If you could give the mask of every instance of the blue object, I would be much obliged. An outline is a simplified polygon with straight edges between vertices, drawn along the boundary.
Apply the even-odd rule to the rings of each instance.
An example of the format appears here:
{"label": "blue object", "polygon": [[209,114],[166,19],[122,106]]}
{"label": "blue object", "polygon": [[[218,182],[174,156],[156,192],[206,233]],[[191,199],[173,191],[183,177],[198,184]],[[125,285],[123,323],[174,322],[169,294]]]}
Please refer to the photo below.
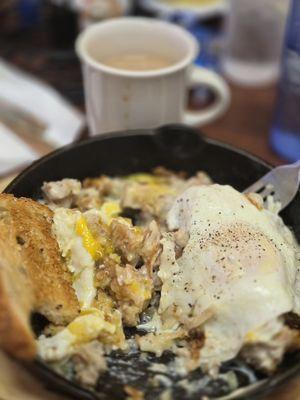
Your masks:
{"label": "blue object", "polygon": [[23,28],[30,28],[35,26],[39,23],[40,17],[40,12],[41,4],[43,0],[19,0],[19,9],[21,20],[21,24]]}
{"label": "blue object", "polygon": [[219,23],[215,24],[204,24],[197,22],[199,23],[194,24],[189,27],[189,31],[195,36],[198,41],[200,45],[200,52],[198,57],[196,63],[204,67],[218,71],[219,69],[219,63],[221,50],[220,45],[222,37],[222,32],[220,28]]}
{"label": "blue object", "polygon": [[278,89],[277,103],[276,104],[273,125],[271,133],[271,144],[273,148],[279,155],[292,162],[296,161],[300,159],[300,0],[293,0],[288,21],[285,46],[283,52],[283,58],[282,73]]}
{"label": "blue object", "polygon": [[219,69],[219,62],[221,50],[221,43],[223,34],[222,25],[222,19],[220,15],[214,18],[204,20],[200,20],[195,12],[189,11],[190,12],[174,11],[168,15],[167,21],[180,25],[190,32],[197,40],[200,45],[200,52],[195,62],[197,64],[204,67],[218,71]]}

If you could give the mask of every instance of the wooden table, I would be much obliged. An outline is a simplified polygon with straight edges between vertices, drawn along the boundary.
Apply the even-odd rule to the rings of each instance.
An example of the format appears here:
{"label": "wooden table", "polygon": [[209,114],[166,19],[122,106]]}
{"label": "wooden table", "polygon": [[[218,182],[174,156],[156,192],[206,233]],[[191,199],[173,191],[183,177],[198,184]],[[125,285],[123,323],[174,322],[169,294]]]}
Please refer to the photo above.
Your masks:
{"label": "wooden table", "polygon": [[[231,86],[232,92],[232,102],[229,110],[223,117],[201,129],[207,136],[227,142],[249,151],[276,165],[284,162],[273,153],[268,144],[268,140],[275,94],[275,88],[248,89]],[[52,46],[46,33],[42,31],[39,35],[25,34],[14,37],[9,40],[0,36],[1,56],[22,68],[45,80],[58,89],[63,95],[80,108],[83,108],[83,96],[81,76],[79,65],[72,51],[59,51]],[[0,400],[57,400],[62,398],[44,391],[36,381],[12,361],[0,354]],[[300,400],[300,379],[296,378],[278,390],[264,400]],[[49,146],[33,145],[42,155],[49,151]],[[4,383],[11,388],[10,394],[4,392]],[[19,387],[24,391],[18,394]],[[8,373],[15,370],[15,374]]]}
{"label": "wooden table", "polygon": [[285,162],[273,152],[269,145],[269,135],[272,119],[273,106],[276,95],[276,87],[261,88],[257,89],[251,88],[244,88],[231,85],[232,93],[232,100],[231,105],[228,111],[222,118],[203,128],[203,132],[210,137],[221,140],[239,147],[259,156],[270,163],[275,165]]}

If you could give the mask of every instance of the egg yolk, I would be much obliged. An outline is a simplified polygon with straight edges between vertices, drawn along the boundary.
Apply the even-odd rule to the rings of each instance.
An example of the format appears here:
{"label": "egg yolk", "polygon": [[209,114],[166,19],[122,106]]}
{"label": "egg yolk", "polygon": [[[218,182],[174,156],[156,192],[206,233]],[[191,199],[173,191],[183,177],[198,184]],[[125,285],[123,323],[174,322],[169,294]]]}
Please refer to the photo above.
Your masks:
{"label": "egg yolk", "polygon": [[82,237],[83,245],[88,252],[94,260],[98,260],[103,257],[104,251],[103,247],[94,237],[87,225],[87,224],[86,220],[82,217],[80,217],[77,222],[76,225],[76,233],[80,236]]}
{"label": "egg yolk", "polygon": [[111,223],[112,219],[116,217],[120,214],[121,210],[121,208],[118,202],[112,201],[108,201],[104,203],[103,204],[100,209],[101,215],[102,213],[102,221],[108,225]]}

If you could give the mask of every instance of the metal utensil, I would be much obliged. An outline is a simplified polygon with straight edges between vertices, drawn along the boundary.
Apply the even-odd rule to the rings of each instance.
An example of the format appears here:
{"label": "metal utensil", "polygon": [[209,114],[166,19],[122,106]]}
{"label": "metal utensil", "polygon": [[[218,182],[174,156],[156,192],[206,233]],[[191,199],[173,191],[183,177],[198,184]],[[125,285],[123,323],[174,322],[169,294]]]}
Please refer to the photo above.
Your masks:
{"label": "metal utensil", "polygon": [[275,201],[279,201],[281,205],[280,211],[284,209],[294,198],[299,188],[300,182],[300,160],[299,160],[293,164],[281,166],[275,168],[261,178],[251,186],[244,190],[244,193],[255,192],[261,195],[265,201],[269,195],[272,195]]}

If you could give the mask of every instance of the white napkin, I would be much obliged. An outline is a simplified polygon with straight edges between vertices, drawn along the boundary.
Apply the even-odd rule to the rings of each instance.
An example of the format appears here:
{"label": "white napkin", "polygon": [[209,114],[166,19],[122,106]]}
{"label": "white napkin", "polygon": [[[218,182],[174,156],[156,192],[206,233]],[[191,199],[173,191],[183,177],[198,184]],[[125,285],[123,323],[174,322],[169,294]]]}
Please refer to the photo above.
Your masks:
{"label": "white napkin", "polygon": [[9,104],[13,108],[20,111],[38,121],[43,128],[40,132],[40,140],[43,140],[54,147],[57,147],[71,143],[78,135],[86,123],[84,116],[67,102],[63,98],[59,93],[48,85],[19,70],[2,60],[0,60],[0,108],[2,106],[2,121],[0,118],[0,176],[12,170],[14,170],[31,162],[39,155],[32,150],[16,135],[12,131],[16,125],[7,125],[6,116],[10,122],[11,117],[3,108],[5,104]]}
{"label": "white napkin", "polygon": [[50,144],[56,146],[61,146],[69,143],[73,141],[83,127],[85,122],[83,115],[66,102],[61,95],[48,85],[19,70],[2,60],[0,62],[0,99],[6,101],[32,115],[46,124],[47,128],[42,138]]}
{"label": "white napkin", "polygon": [[33,161],[38,158],[38,154],[30,148],[10,130],[4,125],[0,124],[0,176],[10,172],[19,167],[22,167],[27,165]]}

